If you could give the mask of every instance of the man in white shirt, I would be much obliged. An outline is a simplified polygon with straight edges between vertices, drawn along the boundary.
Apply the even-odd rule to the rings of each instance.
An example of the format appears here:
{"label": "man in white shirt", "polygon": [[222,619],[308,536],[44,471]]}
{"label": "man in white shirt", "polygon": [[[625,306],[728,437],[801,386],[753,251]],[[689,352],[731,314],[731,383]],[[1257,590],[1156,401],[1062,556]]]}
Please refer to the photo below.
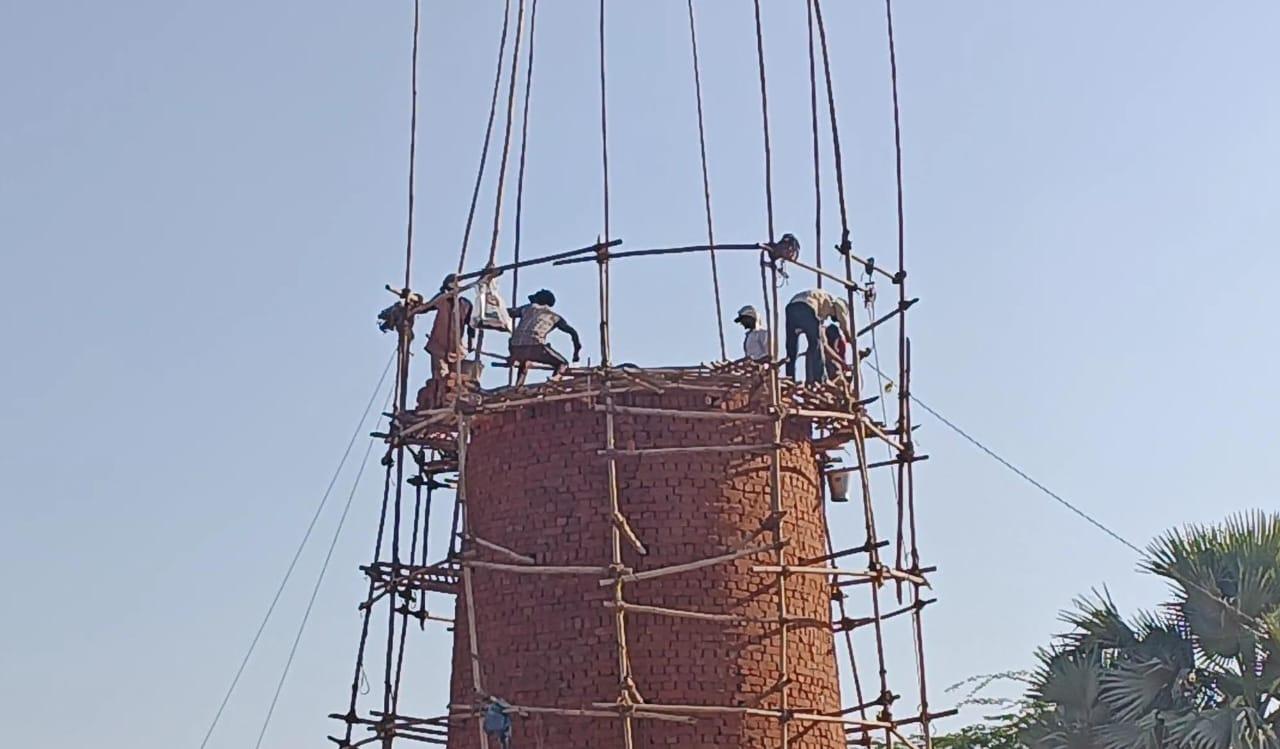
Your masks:
{"label": "man in white shirt", "polygon": [[799,337],[802,333],[806,340],[806,383],[824,382],[827,377],[826,357],[824,349],[824,339],[821,329],[821,322],[828,319],[835,321],[846,340],[853,341],[847,305],[844,300],[820,289],[813,289],[799,293],[792,298],[785,308],[786,334],[786,365],[785,374],[794,379]]}
{"label": "man in white shirt", "polygon": [[745,330],[744,344],[744,354],[748,359],[759,362],[770,360],[770,341],[769,332],[760,320],[759,314],[753,306],[747,305],[740,309],[734,321],[742,325]]}

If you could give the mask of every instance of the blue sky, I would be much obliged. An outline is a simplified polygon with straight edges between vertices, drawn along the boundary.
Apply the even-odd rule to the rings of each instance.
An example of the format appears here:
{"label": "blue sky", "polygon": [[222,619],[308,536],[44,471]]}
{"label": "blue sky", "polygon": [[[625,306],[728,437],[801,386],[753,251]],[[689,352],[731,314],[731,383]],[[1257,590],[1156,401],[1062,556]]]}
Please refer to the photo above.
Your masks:
{"label": "blue sky", "polygon": [[[129,2],[0,4],[0,345],[0,422],[0,579],[8,601],[0,627],[0,693],[13,743],[195,746],[200,738],[347,440],[392,345],[372,323],[403,270],[410,4],[282,0],[272,3]],[[1275,504],[1278,343],[1275,331],[1280,148],[1280,50],[1274,42],[1280,7],[1268,2],[910,2],[897,7],[909,255],[916,390],[922,399],[1139,544],[1169,526]],[[1158,602],[1163,586],[1134,572],[1135,556],[1047,499],[922,414],[919,496],[925,563],[940,565],[926,640],[934,690],[973,674],[1027,666],[1072,597],[1105,584],[1126,608]],[[684,2],[610,3],[609,72],[613,229],[631,247],[698,242],[704,231]],[[455,263],[492,83],[500,5],[497,1],[424,3],[415,282],[429,288]],[[594,2],[549,0],[541,7],[523,236],[529,253],[584,246],[601,231]],[[892,132],[881,4],[827,2],[856,247],[886,259],[894,250]],[[756,242],[765,232],[752,20],[749,3],[698,3],[717,237]],[[320,742],[347,686],[378,491],[370,471],[360,488],[265,746]],[[631,263],[615,272],[614,338],[618,359],[683,364],[715,357],[715,324],[705,257]],[[803,4],[765,2],[778,223],[812,248],[812,185]],[[242,746],[254,738],[354,473],[346,474],[210,747]],[[439,630],[410,639],[411,699],[424,713],[440,706],[448,640]],[[567,316],[586,332],[596,323],[590,265],[532,272],[521,283],[554,287]],[[751,262],[725,263],[726,307],[759,301]],[[484,194],[473,254],[487,249],[491,191]],[[839,234],[828,173],[824,244]],[[910,652],[898,651],[892,667],[909,685]],[[853,538],[853,514],[835,520]]]}

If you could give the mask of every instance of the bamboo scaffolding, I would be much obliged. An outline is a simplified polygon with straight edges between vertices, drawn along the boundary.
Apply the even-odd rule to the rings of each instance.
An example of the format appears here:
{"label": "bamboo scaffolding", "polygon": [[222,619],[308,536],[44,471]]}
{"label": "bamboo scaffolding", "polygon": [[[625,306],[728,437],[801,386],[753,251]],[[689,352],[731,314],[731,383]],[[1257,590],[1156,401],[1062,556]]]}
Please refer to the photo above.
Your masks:
{"label": "bamboo scaffolding", "polygon": [[[613,405],[612,410],[616,414],[643,416],[666,416],[676,418],[733,421],[766,422],[773,422],[773,417],[768,415],[751,413],[720,411],[689,411],[674,409],[617,406]],[[597,405],[594,410],[602,412],[609,410],[609,406]]]}
{"label": "bamboo scaffolding", "polygon": [[596,451],[598,455],[605,456],[611,459],[618,456],[671,455],[682,454],[722,452],[759,452],[772,451],[777,449],[775,445],[716,445],[714,446],[699,446],[652,448],[619,449],[607,447]]}
{"label": "bamboo scaffolding", "polygon": [[516,552],[510,549],[495,543],[486,540],[476,535],[472,534],[466,538],[477,546],[488,549],[514,560],[522,563],[531,565],[537,563],[534,558]]}
{"label": "bamboo scaffolding", "polygon": [[[774,550],[779,547],[779,542],[742,549],[725,554],[689,562],[636,572],[622,572],[616,576],[627,582],[637,582],[695,570]],[[614,583],[614,577],[598,581],[599,587],[605,587]]]}

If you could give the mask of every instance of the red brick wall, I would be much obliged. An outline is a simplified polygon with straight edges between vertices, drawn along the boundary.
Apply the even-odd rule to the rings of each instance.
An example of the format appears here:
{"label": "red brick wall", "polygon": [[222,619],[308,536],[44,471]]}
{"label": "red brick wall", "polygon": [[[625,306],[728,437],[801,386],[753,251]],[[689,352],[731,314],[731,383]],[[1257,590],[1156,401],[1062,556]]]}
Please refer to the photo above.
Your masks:
{"label": "red brick wall", "polygon": [[[477,535],[552,565],[608,565],[610,558],[606,461],[595,452],[604,445],[604,416],[581,402],[550,404],[474,419],[467,474],[472,529]],[[612,611],[601,604],[612,595],[594,576],[532,576],[477,569],[473,576],[479,651],[485,690],[517,705],[576,707],[614,700],[620,690]],[[621,509],[651,553],[642,557],[624,542],[624,563],[640,571],[734,551],[759,530],[770,514],[767,455],[716,453],[618,458]],[[779,680],[779,638],[776,626],[713,623],[630,612],[627,617],[628,642],[636,685],[647,702],[777,708],[778,695],[755,699]],[[776,576],[750,572],[751,565],[775,562],[772,552],[698,570],[625,585],[624,597],[631,603],[764,617],[777,616]],[[783,489],[789,561],[825,554],[824,517],[814,454],[802,429],[786,435],[794,444],[783,451]],[[635,747],[777,747],[781,730],[776,720],[768,717],[711,716],[690,725],[635,719]],[[768,442],[770,425],[646,416],[617,417],[618,447],[655,447]],[[830,629],[792,627],[789,636],[792,710],[817,712],[839,708],[838,676]],[[514,718],[514,747],[621,747],[620,720],[546,715]],[[792,575],[788,580],[789,615],[828,620],[830,599],[825,577]],[[687,409],[740,408],[745,395],[722,398],[687,392],[619,395],[619,404]],[[474,702],[465,609],[458,601],[451,690],[454,705]],[[793,748],[832,749],[843,746],[838,725],[792,721]],[[450,749],[476,749],[479,743],[473,720],[450,728]],[[481,549],[476,558],[507,562]],[[767,531],[750,544],[771,541]]]}

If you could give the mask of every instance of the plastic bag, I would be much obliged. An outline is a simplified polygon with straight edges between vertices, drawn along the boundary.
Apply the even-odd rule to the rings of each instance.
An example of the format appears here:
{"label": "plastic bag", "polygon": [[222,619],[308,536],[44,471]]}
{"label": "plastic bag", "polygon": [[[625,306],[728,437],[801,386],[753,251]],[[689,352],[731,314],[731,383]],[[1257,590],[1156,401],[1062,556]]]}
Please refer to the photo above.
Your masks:
{"label": "plastic bag", "polygon": [[472,319],[472,326],[478,329],[486,329],[510,333],[512,329],[512,321],[498,289],[497,278],[479,281],[476,288],[476,300],[473,306]]}

